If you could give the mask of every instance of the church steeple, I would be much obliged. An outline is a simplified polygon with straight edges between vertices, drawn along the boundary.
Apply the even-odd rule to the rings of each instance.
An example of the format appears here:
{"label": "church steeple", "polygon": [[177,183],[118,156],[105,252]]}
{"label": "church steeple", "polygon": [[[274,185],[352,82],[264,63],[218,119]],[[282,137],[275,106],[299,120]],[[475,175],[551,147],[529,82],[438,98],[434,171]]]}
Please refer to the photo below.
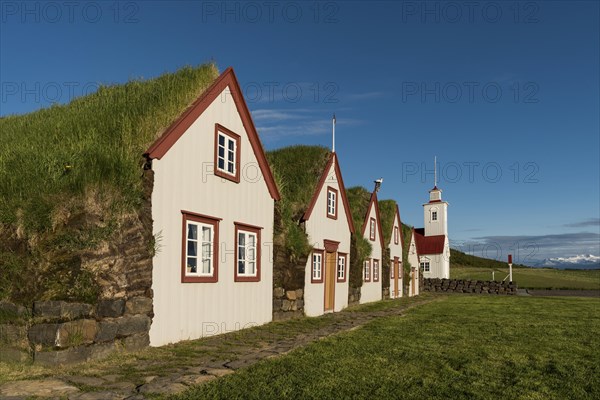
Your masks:
{"label": "church steeple", "polygon": [[448,203],[442,200],[441,194],[442,190],[437,187],[437,156],[434,159],[434,187],[429,192],[429,203],[423,204],[424,208],[424,220],[425,236],[447,235],[447,209]]}

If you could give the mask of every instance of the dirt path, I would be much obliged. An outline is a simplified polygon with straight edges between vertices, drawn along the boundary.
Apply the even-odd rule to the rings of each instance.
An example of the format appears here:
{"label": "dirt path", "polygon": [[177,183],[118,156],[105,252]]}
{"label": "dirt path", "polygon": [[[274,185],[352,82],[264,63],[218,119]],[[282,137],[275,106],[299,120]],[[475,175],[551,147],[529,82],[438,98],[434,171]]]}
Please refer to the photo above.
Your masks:
{"label": "dirt path", "polygon": [[249,366],[267,358],[279,356],[329,336],[358,328],[378,318],[403,315],[409,309],[444,298],[446,296],[424,295],[417,298],[403,299],[361,306],[316,318],[307,318],[273,323],[260,327],[169,346],[170,359],[162,359],[157,355],[161,348],[144,350],[141,355],[132,356],[122,364],[117,360],[92,367],[87,366],[68,374],[45,374],[38,379],[13,381],[0,385],[0,398],[10,400],[25,399],[32,396],[63,398],[79,400],[146,399],[148,395],[180,393],[190,386],[205,383]]}

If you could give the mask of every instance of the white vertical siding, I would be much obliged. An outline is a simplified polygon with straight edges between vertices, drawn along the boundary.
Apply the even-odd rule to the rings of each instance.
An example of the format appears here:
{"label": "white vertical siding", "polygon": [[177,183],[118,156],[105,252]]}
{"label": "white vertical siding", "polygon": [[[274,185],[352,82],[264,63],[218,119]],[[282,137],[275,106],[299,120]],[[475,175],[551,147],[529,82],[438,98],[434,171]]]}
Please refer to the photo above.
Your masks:
{"label": "white vertical siding", "polygon": [[[341,191],[335,171],[335,159],[327,174],[326,180],[319,194],[311,215],[305,226],[311,245],[317,249],[324,249],[324,240],[330,240],[340,242],[338,252],[347,253],[346,268],[346,282],[337,282],[337,270],[335,276],[335,294],[334,311],[340,311],[348,306],[348,275],[350,259],[350,245],[351,235],[345,209],[341,197]],[[312,265],[312,257],[309,257],[305,271],[304,307],[306,316],[318,316],[324,313],[324,283],[311,283]],[[337,219],[327,218],[327,187],[332,187],[338,190],[337,207]],[[325,265],[325,256],[322,263]]]}
{"label": "white vertical siding", "polygon": [[[170,149],[160,160],[153,160],[155,179],[152,197],[152,214],[154,221],[154,234],[158,236],[160,249],[153,260],[154,317],[150,331],[151,346],[158,346],[174,342],[222,333],[268,322],[272,320],[272,274],[273,200],[270,195],[232,97],[227,87]],[[181,283],[182,237],[182,210],[203,214],[222,219],[219,224],[219,240],[218,283]],[[262,227],[261,282],[234,282],[234,221]],[[219,123],[241,136],[240,149],[240,180],[238,184],[213,175],[215,123]]]}
{"label": "white vertical siding", "polygon": [[[368,213],[367,226],[363,236],[372,244],[372,250],[370,258],[371,260],[371,278],[370,282],[363,282],[361,293],[360,303],[362,304],[377,301],[382,299],[382,245],[379,233],[379,227],[376,227],[375,241],[371,241],[369,237],[370,231],[369,222],[371,217],[377,219],[375,206],[375,202],[371,203]],[[379,260],[379,281],[375,282],[373,280],[373,265],[372,260],[375,259]],[[377,224],[381,223],[377,220]]]}
{"label": "white vertical siding", "polygon": [[[389,245],[390,253],[390,268],[393,268],[394,264],[393,264],[395,256],[396,258],[397,256],[400,262],[399,269],[399,284],[398,282],[399,294],[393,294],[394,288],[394,279],[392,279],[392,275],[390,272],[390,297],[393,298],[402,297],[402,287],[403,283],[402,280],[403,276],[402,249],[402,236],[401,225],[398,213],[396,213],[394,219],[393,227]],[[397,227],[398,229],[398,244],[395,244],[394,239],[394,232]]]}
{"label": "white vertical siding", "polygon": [[[447,235],[447,202],[438,202],[436,203],[428,203],[424,204],[424,227],[425,231],[424,236]],[[433,221],[430,214],[434,211],[437,211],[437,220]]]}

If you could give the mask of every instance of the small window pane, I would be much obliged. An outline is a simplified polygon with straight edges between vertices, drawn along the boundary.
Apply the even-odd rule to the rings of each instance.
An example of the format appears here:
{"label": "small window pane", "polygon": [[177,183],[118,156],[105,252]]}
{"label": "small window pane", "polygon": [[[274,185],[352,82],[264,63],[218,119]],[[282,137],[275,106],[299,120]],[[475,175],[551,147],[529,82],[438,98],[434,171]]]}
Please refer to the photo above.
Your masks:
{"label": "small window pane", "polygon": [[245,272],[245,262],[240,260],[239,262],[238,260],[238,273],[240,274],[244,274]]}
{"label": "small window pane", "polygon": [[198,236],[197,231],[198,228],[197,225],[188,223],[188,239],[192,239],[197,240]]}
{"label": "small window pane", "polygon": [[197,250],[198,243],[195,241],[188,240],[188,248],[187,250],[188,256],[195,257],[198,255]]}
{"label": "small window pane", "polygon": [[203,238],[202,236],[203,241],[211,241],[212,235],[212,229],[209,227],[203,226],[202,228],[203,234]]}
{"label": "small window pane", "polygon": [[228,142],[228,147],[231,152],[234,150],[234,146],[235,142],[234,141],[230,139]]}
{"label": "small window pane", "polygon": [[224,147],[225,145],[225,136],[221,134],[219,134],[219,145]]}
{"label": "small window pane", "polygon": [[188,273],[196,273],[197,271],[197,260],[196,258],[188,257],[187,260],[187,267]]}
{"label": "small window pane", "polygon": [[255,261],[254,263],[253,261],[248,263],[248,274],[255,274]]}
{"label": "small window pane", "polygon": [[202,272],[204,274],[210,274],[211,272],[210,259],[203,259]]}
{"label": "small window pane", "polygon": [[246,236],[245,234],[240,232],[238,235],[238,242],[239,246],[244,246],[245,244],[245,240]]}

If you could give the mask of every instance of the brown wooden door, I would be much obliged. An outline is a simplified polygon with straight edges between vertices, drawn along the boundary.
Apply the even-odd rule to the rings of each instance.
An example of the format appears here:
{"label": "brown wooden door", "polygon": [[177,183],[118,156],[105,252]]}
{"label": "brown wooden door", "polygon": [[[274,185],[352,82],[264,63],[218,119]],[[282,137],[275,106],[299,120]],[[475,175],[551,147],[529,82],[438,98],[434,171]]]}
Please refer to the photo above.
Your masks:
{"label": "brown wooden door", "polygon": [[324,292],[324,311],[334,311],[335,280],[336,266],[336,252],[327,252],[326,255],[325,269]]}
{"label": "brown wooden door", "polygon": [[399,288],[398,284],[399,282],[399,261],[398,257],[394,257],[393,265],[394,273],[394,293],[393,298],[398,298],[399,296]]}

